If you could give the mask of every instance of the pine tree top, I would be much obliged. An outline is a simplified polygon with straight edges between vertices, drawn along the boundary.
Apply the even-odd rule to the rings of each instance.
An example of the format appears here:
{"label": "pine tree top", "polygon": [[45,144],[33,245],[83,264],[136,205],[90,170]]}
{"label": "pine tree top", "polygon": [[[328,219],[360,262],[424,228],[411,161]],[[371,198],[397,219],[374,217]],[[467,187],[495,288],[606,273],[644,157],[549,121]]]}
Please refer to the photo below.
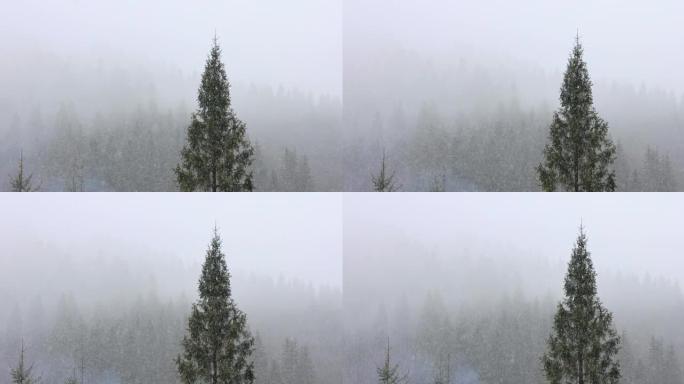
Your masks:
{"label": "pine tree top", "polygon": [[390,345],[388,337],[384,362],[382,367],[378,367],[377,370],[378,375],[380,384],[399,384],[405,381],[407,377],[407,375],[400,376],[398,372],[400,366],[397,364],[392,365],[390,357]]}
{"label": "pine tree top", "polygon": [[19,384],[36,384],[40,382],[40,377],[36,377],[32,374],[33,364],[27,367],[25,363],[25,350],[23,337],[21,343],[21,348],[20,357],[16,368],[11,369],[12,383]]}
{"label": "pine tree top", "polygon": [[201,277],[199,283],[199,292],[200,298],[204,300],[215,298],[230,297],[231,293],[230,284],[230,274],[228,271],[224,253],[222,251],[222,241],[218,232],[218,228],[215,225],[212,239],[206,253],[206,257],[202,269]]}
{"label": "pine tree top", "polygon": [[587,248],[587,237],[583,226],[580,226],[580,231],[574,247],[572,251],[571,259],[568,266],[568,271],[565,280],[564,289],[566,297],[572,302],[578,298],[592,298],[597,294],[596,281],[596,274],[594,270],[591,255]]}
{"label": "pine tree top", "polygon": [[572,52],[568,60],[567,68],[565,72],[561,89],[560,94],[561,107],[568,113],[574,115],[585,114],[593,109],[593,104],[592,83],[586,63],[583,58],[584,50],[578,35],[576,38]]}
{"label": "pine tree top", "polygon": [[386,154],[383,148],[383,152],[380,171],[377,176],[371,174],[371,178],[373,185],[373,190],[376,192],[395,192],[398,188],[394,180],[395,178],[395,173],[393,172],[390,173],[387,169],[386,164]]}
{"label": "pine tree top", "polygon": [[200,113],[204,119],[218,119],[227,117],[225,116],[215,116],[216,113],[223,112],[227,113],[228,109],[231,105],[230,92],[230,84],[226,72],[224,64],[221,58],[222,54],[222,50],[218,42],[216,35],[213,40],[212,47],[206,61],[205,67],[198,92],[198,100]]}
{"label": "pine tree top", "polygon": [[24,170],[23,149],[20,153],[20,157],[18,170],[16,176],[12,178],[11,185],[11,192],[33,192],[39,189],[34,187],[32,183],[33,174],[26,175]]}

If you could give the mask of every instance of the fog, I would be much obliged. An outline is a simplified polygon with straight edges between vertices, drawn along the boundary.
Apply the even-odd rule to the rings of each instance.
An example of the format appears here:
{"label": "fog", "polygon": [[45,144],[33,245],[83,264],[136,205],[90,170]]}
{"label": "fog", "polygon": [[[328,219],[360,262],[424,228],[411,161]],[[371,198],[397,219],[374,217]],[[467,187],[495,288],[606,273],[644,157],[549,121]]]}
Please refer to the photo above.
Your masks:
{"label": "fog", "polygon": [[680,257],[684,244],[678,227],[679,211],[683,203],[677,195],[661,194],[657,196],[632,194],[612,196],[592,195],[576,196],[572,195],[552,196],[536,194],[487,194],[467,193],[455,196],[410,194],[398,197],[348,194],[344,196],[345,240],[363,238],[372,228],[373,239],[383,239],[391,235],[404,236],[438,254],[447,254],[453,251],[477,248],[477,252],[509,249],[516,254],[545,259],[552,263],[566,262],[580,224],[587,229],[597,269],[628,274],[661,276],[679,283],[684,282],[684,260]]}
{"label": "fog", "polygon": [[[214,227],[223,241],[234,301],[246,313],[249,329],[257,338],[254,356],[256,384],[375,383],[389,342],[393,360],[410,383],[546,383],[540,364],[575,241],[582,225],[597,275],[598,298],[613,315],[614,327],[623,340],[619,358],[623,383],[682,383],[661,378],[678,376],[684,366],[684,339],[680,329],[684,319],[683,266],[678,216],[684,207],[677,194],[413,194],[230,194],[109,194],[8,194],[0,202],[0,232],[0,365],[14,368],[22,340],[27,347],[27,358],[46,382],[62,383],[74,372],[84,371],[80,382],[125,383],[180,383],[174,359],[178,354],[192,304],[196,299],[200,270]],[[9,374],[1,374],[0,383],[8,382]]]}
{"label": "fog", "polygon": [[107,0],[96,4],[71,0],[7,4],[0,20],[0,189],[8,191],[23,154],[26,173],[34,176],[34,187],[47,191],[176,191],[179,187],[173,170],[178,163],[204,65],[215,35],[221,46],[231,88],[231,104],[237,116],[247,124],[247,136],[256,148],[252,164],[254,191],[370,191],[385,152],[389,174],[396,174],[397,188],[403,191],[539,191],[540,185],[535,168],[541,161],[567,61],[576,37],[581,41],[592,82],[596,111],[609,124],[609,135],[618,148],[613,168],[617,191],[671,191],[684,189],[684,96],[683,53],[676,48],[684,36],[678,17],[684,7],[675,0],[661,1],[655,6],[637,1],[582,1],[562,5],[533,0],[513,3],[497,0],[480,1],[302,0],[287,2],[203,1],[195,5],[183,1],[119,2]]}
{"label": "fog", "polygon": [[599,298],[614,315],[615,327],[623,337],[623,348],[620,356],[624,384],[656,381],[642,364],[658,365],[653,354],[672,345],[677,371],[683,367],[684,345],[679,326],[684,317],[682,242],[677,223],[681,204],[677,196],[623,194],[609,198],[605,195],[471,194],[398,194],[380,197],[376,194],[349,194],[344,196],[344,261],[343,272],[346,352],[344,377],[351,382],[368,383],[378,381],[372,366],[382,364],[389,337],[393,358],[410,382],[437,382],[447,376],[447,382],[463,383],[492,382],[546,382],[539,359],[544,352],[556,305],[562,294],[563,279],[581,225],[588,236],[588,249],[596,269]]}
{"label": "fog", "polygon": [[632,0],[624,1],[609,0],[576,2],[556,4],[537,0],[526,0],[513,3],[500,0],[474,1],[469,0],[456,2],[444,0],[414,1],[373,0],[369,1],[349,0],[344,3],[344,28],[345,44],[348,49],[373,49],[376,44],[398,45],[405,49],[418,51],[434,58],[447,52],[486,55],[528,63],[551,73],[563,71],[575,35],[578,31],[585,44],[587,60],[594,78],[662,88],[679,96],[684,95],[684,76],[679,69],[684,65],[684,53],[675,47],[684,36],[678,15],[684,12],[684,5],[677,1],[663,0],[654,5]]}
{"label": "fog", "polygon": [[179,382],[174,360],[178,353],[192,304],[197,298],[198,279],[215,226],[220,236],[231,279],[231,288],[235,302],[247,314],[249,330],[258,337],[255,364],[259,383],[270,383],[269,375],[277,375],[286,355],[285,341],[296,343],[295,351],[307,355],[305,363],[315,367],[310,373],[315,383],[339,383],[341,364],[339,356],[342,264],[341,227],[341,195],[313,194],[289,196],[282,194],[238,195],[231,199],[209,194],[159,194],[137,195],[113,194],[39,194],[28,198],[26,194],[7,194],[0,201],[0,230],[3,234],[0,250],[0,363],[0,383],[9,382],[9,372],[4,368],[15,366],[22,337],[27,346],[28,358],[46,382],[61,382],[84,362],[86,382]]}
{"label": "fog", "polygon": [[[680,1],[660,1],[656,6],[636,1],[584,1],[562,4],[532,0],[519,2],[494,1],[352,1],[345,1],[343,25],[344,46],[343,65],[344,121],[346,140],[346,189],[371,190],[370,174],[378,173],[383,147],[404,191],[449,190],[532,191],[540,189],[534,169],[540,161],[553,111],[558,108],[560,84],[576,37],[580,38],[591,79],[596,110],[608,122],[610,135],[619,148],[615,167],[618,190],[631,191],[681,189],[684,175],[683,141],[684,77],[681,72],[684,56],[676,47],[684,34],[677,17],[684,10]],[[666,170],[667,186],[646,180],[651,178],[647,149],[657,150]]]}
{"label": "fog", "polygon": [[[235,83],[266,85],[274,89],[282,87],[320,95],[340,96],[341,90],[341,2],[300,0],[285,4],[278,1],[262,1],[258,2],[209,0],[196,3],[181,1],[101,1],[96,4],[77,0],[30,1],[6,4],[2,17],[2,46],[5,67],[19,70],[32,55],[43,52],[69,62],[116,64],[124,68],[139,65],[152,72],[157,66],[191,75],[201,73],[214,32],[220,38],[231,80]],[[55,63],[42,63],[44,69]],[[13,78],[6,71],[4,77]],[[195,95],[189,95],[188,100],[193,100]]]}
{"label": "fog", "polygon": [[[172,170],[178,163],[186,129],[197,104],[197,92],[214,36],[218,39],[231,88],[232,105],[237,116],[247,124],[247,136],[257,148],[253,167],[256,189],[262,191],[290,189],[338,190],[340,168],[333,140],[340,135],[342,53],[341,0],[279,2],[203,1],[194,4],[186,1],[101,1],[96,4],[82,1],[42,1],[6,4],[0,17],[0,163],[0,189],[7,190],[23,150],[27,172],[35,175],[34,182],[41,190],[112,191],[172,191],[178,189]],[[273,180],[289,178],[284,149],[297,154],[296,161],[304,169],[306,185],[280,185]]]}

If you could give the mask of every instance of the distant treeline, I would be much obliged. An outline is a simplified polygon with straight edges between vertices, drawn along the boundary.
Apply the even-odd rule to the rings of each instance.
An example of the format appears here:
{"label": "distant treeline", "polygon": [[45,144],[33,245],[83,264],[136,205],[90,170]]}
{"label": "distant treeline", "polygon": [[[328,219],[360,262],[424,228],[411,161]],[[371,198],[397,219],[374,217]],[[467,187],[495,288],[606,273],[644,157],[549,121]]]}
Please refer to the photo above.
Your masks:
{"label": "distant treeline", "polygon": [[[58,303],[44,303],[38,298],[27,303],[17,303],[2,322],[5,326],[0,333],[0,367],[16,367],[23,338],[26,366],[33,364],[33,375],[42,377],[42,383],[63,383],[73,375],[81,383],[181,383],[174,360],[181,351],[180,341],[185,333],[191,306],[188,298],[162,299],[151,289],[137,298],[125,301],[103,302],[82,307],[72,294],[64,294]],[[242,302],[247,309],[251,331],[256,337],[254,359],[256,384],[341,384],[341,362],[339,358],[340,329],[339,302],[334,295],[316,295],[311,288],[302,295],[302,287],[288,283],[276,283],[260,280],[251,282],[249,291],[266,292],[274,289],[286,296],[298,296],[301,301],[288,310],[277,310],[277,315],[268,307],[267,298],[250,293]],[[9,369],[3,371],[0,382],[10,382]]]}
{"label": "distant treeline", "polygon": [[[44,113],[38,105],[25,115],[15,115],[9,126],[0,128],[0,190],[10,190],[10,181],[17,173],[21,155],[26,175],[32,175],[32,185],[42,191],[175,191],[179,188],[173,171],[180,160],[180,152],[185,140],[186,129],[190,122],[190,110],[182,105],[172,108],[161,108],[152,96],[148,102],[120,109],[82,114],[73,103],[62,103],[54,113]],[[336,100],[321,97],[317,102],[305,94],[278,92],[253,87],[248,89],[240,116],[247,123],[249,136],[255,148],[253,168],[255,191],[278,191],[339,190],[341,186],[341,169],[339,165],[340,107]]]}
{"label": "distant treeline", "polygon": [[[535,169],[542,160],[544,148],[549,139],[549,127],[558,104],[561,77],[547,74],[539,68],[513,61],[480,61],[459,56],[458,52],[439,60],[393,47],[348,53],[344,83],[345,157],[346,190],[367,191],[373,189],[372,176],[379,172],[384,154],[386,168],[395,174],[395,181],[405,191],[537,191],[542,188]],[[679,138],[684,137],[684,98],[657,89],[637,88],[621,83],[608,83],[599,78],[594,85],[594,104],[598,113],[608,124],[608,132],[617,149],[614,164],[616,191],[672,191],[684,188],[684,146]]]}

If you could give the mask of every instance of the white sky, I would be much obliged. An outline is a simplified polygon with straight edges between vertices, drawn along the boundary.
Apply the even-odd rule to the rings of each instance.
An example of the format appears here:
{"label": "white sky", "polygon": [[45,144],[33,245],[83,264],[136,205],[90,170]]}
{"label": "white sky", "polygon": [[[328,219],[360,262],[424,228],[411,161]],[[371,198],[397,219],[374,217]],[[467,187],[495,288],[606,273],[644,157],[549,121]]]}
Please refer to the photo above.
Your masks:
{"label": "white sky", "polygon": [[[343,236],[356,233],[381,239],[387,234],[399,231],[433,249],[447,251],[479,244],[493,244],[513,247],[516,251],[546,258],[553,262],[567,262],[581,221],[586,228],[590,247],[597,269],[668,277],[684,281],[684,238],[682,228],[684,200],[680,194],[544,194],[526,193],[374,194],[370,193],[272,194],[127,194],[123,193],[77,194],[54,194],[3,194],[0,199],[0,231],[5,249],[15,249],[28,239],[62,249],[91,247],[93,256],[111,244],[132,249],[149,250],[150,254],[177,257],[189,263],[202,263],[215,221],[219,226],[230,268],[275,277],[294,278],[318,284],[342,286]],[[13,257],[3,253],[2,258]]]}
{"label": "white sky", "polygon": [[617,80],[638,86],[660,87],[681,96],[684,92],[684,51],[681,47],[684,40],[684,3],[680,0],[588,0],[566,1],[531,0],[400,0],[344,0],[344,21],[345,55],[360,46],[390,45],[419,51],[436,57],[446,52],[488,54],[504,59],[511,58],[537,66],[551,73],[562,72],[565,67],[578,29],[585,47],[585,54],[593,79]]}
{"label": "white sky", "polygon": [[[341,287],[342,244],[341,194],[192,194],[170,193],[144,194],[109,193],[87,194],[63,194],[59,193],[17,194],[6,193],[0,196],[0,231],[4,245],[13,248],[11,243],[31,239],[69,251],[71,244],[81,249],[86,245],[92,249],[92,258],[98,254],[98,249],[114,244],[150,252],[156,257],[166,255],[179,258],[190,263],[202,264],[212,234],[214,223],[218,225],[230,269],[244,271],[278,278],[297,279],[319,285]],[[4,253],[0,258],[13,257]],[[119,255],[124,260],[131,256]]]}
{"label": "white sky", "polygon": [[325,94],[337,96],[341,95],[341,0],[261,0],[257,1],[239,0],[141,0],[23,0],[19,1],[3,1],[0,13],[0,52],[11,52],[15,54],[1,60],[21,60],[16,54],[16,49],[47,51],[64,60],[77,62],[96,59],[116,62],[129,61],[152,70],[157,65],[180,69],[186,74],[201,73],[215,31],[219,35],[230,80],[234,83],[269,85],[276,89],[280,86],[320,95]]}
{"label": "white sky", "polygon": [[589,241],[589,248],[597,270],[666,277],[684,282],[684,241],[682,219],[684,200],[681,194],[651,193],[639,194],[598,194],[482,193],[428,194],[424,193],[370,194],[344,194],[344,209],[345,237],[382,239],[385,233],[403,233],[409,238],[441,252],[458,251],[475,246],[485,248],[489,245],[510,246],[520,253],[548,258],[552,262],[567,262],[578,233],[580,223],[584,223]]}

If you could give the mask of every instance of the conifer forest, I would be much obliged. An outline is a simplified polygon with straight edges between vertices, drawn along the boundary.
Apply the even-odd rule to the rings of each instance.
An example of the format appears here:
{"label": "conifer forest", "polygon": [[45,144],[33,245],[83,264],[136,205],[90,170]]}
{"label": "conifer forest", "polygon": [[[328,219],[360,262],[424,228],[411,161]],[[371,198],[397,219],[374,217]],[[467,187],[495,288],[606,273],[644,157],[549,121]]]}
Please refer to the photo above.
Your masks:
{"label": "conifer forest", "polygon": [[65,0],[47,2],[31,0],[15,3],[1,14],[0,63],[0,190],[7,191],[641,191],[677,191],[684,188],[684,57],[677,47],[684,32],[676,16],[684,12],[681,1],[662,0],[652,8],[636,0],[626,0],[618,6],[609,0],[547,5],[532,0],[434,1],[403,0],[400,8],[390,0],[297,0],[286,3],[274,0],[247,3],[211,0],[200,8],[185,0],[148,0],[139,4],[105,0],[98,7]]}
{"label": "conifer forest", "polygon": [[[123,195],[39,194],[30,200],[16,195],[1,202],[0,229],[5,236],[0,251],[0,383],[212,383],[283,384],[404,383],[409,384],[564,383],[684,384],[684,339],[680,331],[684,315],[682,245],[675,212],[660,209],[666,206],[684,208],[676,194],[653,200],[644,194],[599,199],[566,193],[562,199],[495,194],[430,195],[336,194],[243,194],[232,200],[176,194],[147,195],[134,199]],[[150,214],[132,223],[129,218],[144,209]],[[45,220],[35,221],[27,212],[44,212]]]}
{"label": "conifer forest", "polygon": [[287,0],[2,0],[0,8],[0,384],[684,384],[684,44],[684,1],[680,0]]}

